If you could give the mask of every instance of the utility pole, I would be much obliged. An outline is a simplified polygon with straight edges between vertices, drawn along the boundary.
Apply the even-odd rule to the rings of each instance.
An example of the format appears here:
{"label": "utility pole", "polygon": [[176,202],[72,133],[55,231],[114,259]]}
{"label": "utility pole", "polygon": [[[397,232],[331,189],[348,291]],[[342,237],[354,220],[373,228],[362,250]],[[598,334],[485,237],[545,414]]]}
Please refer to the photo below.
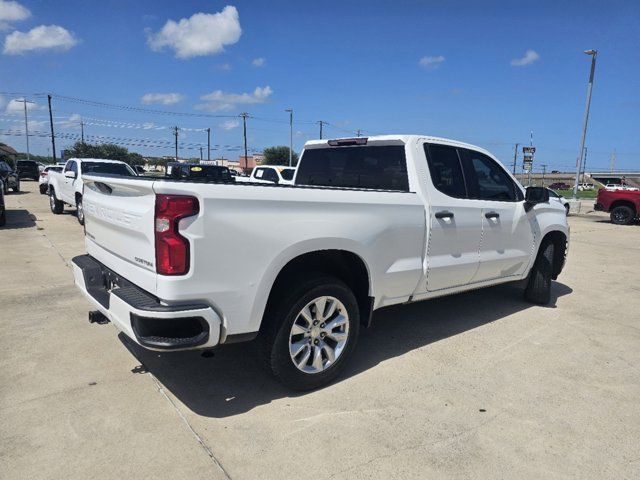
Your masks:
{"label": "utility pole", "polygon": [[356,133],[357,133],[357,137],[360,137],[361,135],[361,129],[358,129]]}
{"label": "utility pole", "polygon": [[293,109],[287,109],[284,111],[289,112],[290,122],[290,139],[289,160],[289,167],[293,166],[292,165],[292,149],[293,129]]}
{"label": "utility pole", "polygon": [[200,161],[204,160],[203,159],[203,148],[201,145],[200,150]]}
{"label": "utility pole", "polygon": [[583,127],[579,151],[579,153],[576,164],[576,175],[573,190],[573,198],[577,199],[579,177],[580,175],[580,169],[582,162],[582,158],[584,151],[588,122],[589,113],[591,100],[594,77],[597,54],[597,50],[590,49],[584,52],[586,54],[592,56],[591,66],[587,92],[587,99],[584,117]]}
{"label": "utility pole", "polygon": [[614,149],[611,155],[610,164],[610,173],[613,173],[615,170],[616,154],[616,150]]}
{"label": "utility pole", "polygon": [[319,125],[320,130],[319,134],[319,138],[322,139],[323,139],[323,125],[327,123],[321,120],[317,122]]}
{"label": "utility pole", "polygon": [[211,129],[209,128],[207,128],[207,160],[209,161],[211,160],[210,156],[211,146]]}
{"label": "utility pole", "polygon": [[246,119],[249,113],[244,112],[239,115],[243,118],[243,126],[244,148],[245,170],[248,168],[247,147],[247,138]]}
{"label": "utility pole", "polygon": [[587,153],[588,148],[586,146],[584,149],[584,155],[582,167],[582,177],[581,182],[584,183],[585,183],[585,179],[584,178],[586,173],[586,169]]}
{"label": "utility pole", "polygon": [[541,165],[542,169],[542,185],[540,186],[544,187],[544,183],[545,179],[546,169],[547,165],[546,164],[542,164],[544,165]]}
{"label": "utility pole", "polygon": [[53,122],[52,115],[52,109],[51,104],[52,96],[48,94],[48,104],[50,121],[51,135],[52,144],[53,160],[54,164],[56,164],[56,154],[55,139]]}
{"label": "utility pole", "polygon": [[174,127],[175,146],[175,160],[178,161],[178,140],[179,130],[177,126]]}
{"label": "utility pole", "polygon": [[513,174],[515,177],[516,173],[516,168],[517,158],[519,143],[516,143],[515,146],[513,164]]}
{"label": "utility pole", "polygon": [[84,142],[84,123],[82,119],[82,117],[80,121],[81,131],[81,140],[83,144]]}
{"label": "utility pole", "polygon": [[24,104],[24,112],[25,128],[26,144],[27,156],[27,160],[30,160],[29,137],[28,126],[28,124],[27,103],[34,104],[34,102],[28,101],[25,97],[21,100]]}

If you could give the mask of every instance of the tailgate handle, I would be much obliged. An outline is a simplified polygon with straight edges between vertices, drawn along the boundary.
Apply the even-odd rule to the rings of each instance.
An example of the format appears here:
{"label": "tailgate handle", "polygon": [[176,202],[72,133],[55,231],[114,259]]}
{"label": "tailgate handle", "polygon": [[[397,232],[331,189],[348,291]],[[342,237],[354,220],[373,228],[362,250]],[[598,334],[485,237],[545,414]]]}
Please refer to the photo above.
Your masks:
{"label": "tailgate handle", "polygon": [[98,190],[102,193],[109,195],[111,194],[113,189],[108,185],[102,182],[94,182],[95,185]]}
{"label": "tailgate handle", "polygon": [[489,212],[485,214],[485,218],[490,219],[498,219],[500,215],[496,212]]}

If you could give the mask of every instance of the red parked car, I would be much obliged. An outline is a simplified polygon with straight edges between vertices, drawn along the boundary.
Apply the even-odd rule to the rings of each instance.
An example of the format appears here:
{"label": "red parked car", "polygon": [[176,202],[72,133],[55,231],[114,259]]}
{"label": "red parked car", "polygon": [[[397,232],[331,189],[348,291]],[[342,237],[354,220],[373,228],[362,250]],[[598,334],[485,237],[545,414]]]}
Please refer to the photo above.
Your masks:
{"label": "red parked car", "polygon": [[594,210],[609,212],[612,223],[620,225],[627,225],[632,223],[640,214],[640,191],[628,190],[617,190],[609,191],[605,189],[599,189],[597,198]]}

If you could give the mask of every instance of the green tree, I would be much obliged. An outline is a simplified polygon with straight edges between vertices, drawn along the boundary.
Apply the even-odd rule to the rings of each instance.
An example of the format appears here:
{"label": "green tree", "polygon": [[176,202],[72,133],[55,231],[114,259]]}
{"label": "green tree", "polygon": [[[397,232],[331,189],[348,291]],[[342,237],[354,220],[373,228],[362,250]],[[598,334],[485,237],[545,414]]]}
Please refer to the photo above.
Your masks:
{"label": "green tree", "polygon": [[[263,149],[264,159],[262,164],[267,165],[274,165],[289,166],[289,154],[290,148],[287,146],[275,146]],[[292,157],[292,162],[293,166],[296,166],[298,162],[298,156],[294,150]]]}
{"label": "green tree", "polygon": [[72,158],[97,158],[123,161],[131,165],[143,165],[145,162],[143,156],[137,153],[129,152],[126,148],[113,144],[106,143],[94,145],[79,141],[75,143],[71,148],[67,149],[67,157]]}

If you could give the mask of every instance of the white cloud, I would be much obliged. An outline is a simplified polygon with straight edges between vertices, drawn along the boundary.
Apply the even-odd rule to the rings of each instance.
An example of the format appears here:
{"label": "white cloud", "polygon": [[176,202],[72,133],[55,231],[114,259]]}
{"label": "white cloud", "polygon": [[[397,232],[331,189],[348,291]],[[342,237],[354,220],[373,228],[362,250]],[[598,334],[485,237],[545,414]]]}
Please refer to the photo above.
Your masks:
{"label": "white cloud", "polygon": [[222,11],[214,14],[202,13],[197,13],[188,18],[184,18],[178,21],[168,20],[162,29],[156,33],[148,33],[148,44],[153,51],[160,51],[165,47],[173,48],[176,57],[184,59],[192,57],[217,54],[224,50],[224,46],[235,44],[240,38],[242,31],[239,21],[238,10],[233,6],[226,6]]}
{"label": "white cloud", "polygon": [[265,103],[273,92],[269,85],[264,87],[258,87],[251,93],[227,93],[220,90],[216,90],[199,98],[206,103],[196,105],[196,108],[203,110],[215,111],[232,109],[237,105],[247,105]]}
{"label": "white cloud", "polygon": [[425,56],[420,59],[418,63],[421,66],[428,69],[434,69],[439,67],[445,60],[445,56],[439,55],[441,56]]}
{"label": "white cloud", "polygon": [[[8,114],[24,114],[24,103],[22,98],[17,99],[12,99],[6,104],[5,113]],[[36,103],[33,103],[27,100],[27,111],[36,110],[40,108]]]}
{"label": "white cloud", "polygon": [[8,22],[25,20],[31,16],[31,12],[25,7],[15,1],[0,0],[0,21],[6,21]]}
{"label": "white cloud", "polygon": [[266,63],[266,59],[262,57],[258,57],[260,58],[256,58],[252,61],[252,65],[255,67],[261,67],[265,65]]}
{"label": "white cloud", "polygon": [[231,130],[236,128],[240,126],[240,122],[236,120],[228,120],[219,125],[224,130]]}
{"label": "white cloud", "polygon": [[77,44],[78,41],[73,34],[64,28],[56,25],[41,25],[25,33],[17,31],[13,32],[7,36],[5,40],[3,54],[16,55],[31,51],[50,49],[54,49],[62,51],[68,50]]}
{"label": "white cloud", "polygon": [[145,93],[141,98],[141,103],[147,105],[151,104],[172,105],[176,104],[184,100],[185,96],[179,93]]}
{"label": "white cloud", "polygon": [[511,66],[527,66],[532,64],[540,58],[540,55],[536,52],[534,50],[528,49],[523,57],[514,59],[511,60]]}

